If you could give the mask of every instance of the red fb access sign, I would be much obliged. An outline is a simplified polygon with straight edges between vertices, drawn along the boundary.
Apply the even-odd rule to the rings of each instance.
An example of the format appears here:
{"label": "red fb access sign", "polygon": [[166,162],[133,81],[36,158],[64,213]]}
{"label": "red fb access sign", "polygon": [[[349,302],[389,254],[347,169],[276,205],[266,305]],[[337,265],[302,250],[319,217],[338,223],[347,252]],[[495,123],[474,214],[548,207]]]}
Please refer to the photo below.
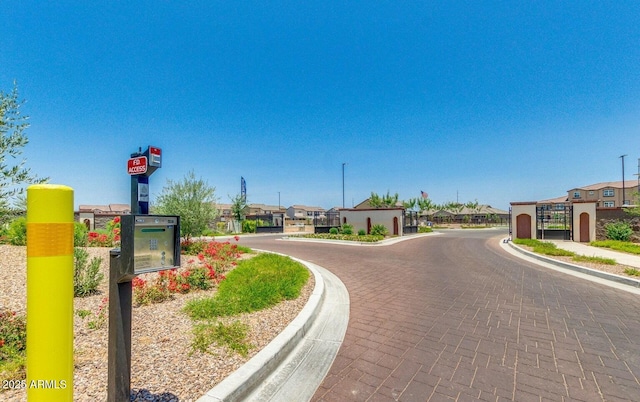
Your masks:
{"label": "red fb access sign", "polygon": [[127,165],[128,175],[136,175],[145,174],[147,171],[147,156],[140,156],[128,159]]}

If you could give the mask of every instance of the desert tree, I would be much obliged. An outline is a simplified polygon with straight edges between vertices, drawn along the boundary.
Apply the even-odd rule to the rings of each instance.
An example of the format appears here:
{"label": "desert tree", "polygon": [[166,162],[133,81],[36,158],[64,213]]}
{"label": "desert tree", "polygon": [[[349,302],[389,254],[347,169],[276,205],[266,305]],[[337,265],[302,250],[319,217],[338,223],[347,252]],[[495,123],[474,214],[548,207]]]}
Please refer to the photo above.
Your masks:
{"label": "desert tree", "polygon": [[24,100],[20,100],[16,83],[10,93],[0,92],[0,223],[5,223],[26,207],[24,201],[24,185],[47,182],[48,178],[40,178],[33,174],[26,166],[26,158],[20,158],[24,148],[29,141],[25,131],[29,127],[28,116],[21,114],[20,107],[24,104]]}
{"label": "desert tree", "polygon": [[217,216],[215,192],[215,187],[211,187],[205,180],[196,177],[194,172],[190,171],[179,181],[167,180],[167,185],[163,188],[162,193],[157,197],[154,213],[165,215],[180,215],[180,223],[181,235],[187,239],[195,236],[200,236],[213,222]]}

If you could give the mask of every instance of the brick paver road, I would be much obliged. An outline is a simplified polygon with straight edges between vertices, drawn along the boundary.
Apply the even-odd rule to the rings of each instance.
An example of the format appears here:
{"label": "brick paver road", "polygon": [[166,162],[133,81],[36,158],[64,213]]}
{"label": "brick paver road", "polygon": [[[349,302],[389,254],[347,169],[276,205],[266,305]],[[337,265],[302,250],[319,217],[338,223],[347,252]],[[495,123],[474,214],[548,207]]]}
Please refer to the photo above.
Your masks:
{"label": "brick paver road", "polygon": [[250,245],[283,252],[321,265],[339,276],[349,290],[351,306],[350,320],[343,344],[329,373],[313,397],[317,401],[493,401],[504,400],[527,401],[640,401],[640,297],[635,295],[552,271],[518,259],[500,250],[495,231],[456,231],[442,235],[416,239],[385,247],[358,247],[255,239],[242,241]]}

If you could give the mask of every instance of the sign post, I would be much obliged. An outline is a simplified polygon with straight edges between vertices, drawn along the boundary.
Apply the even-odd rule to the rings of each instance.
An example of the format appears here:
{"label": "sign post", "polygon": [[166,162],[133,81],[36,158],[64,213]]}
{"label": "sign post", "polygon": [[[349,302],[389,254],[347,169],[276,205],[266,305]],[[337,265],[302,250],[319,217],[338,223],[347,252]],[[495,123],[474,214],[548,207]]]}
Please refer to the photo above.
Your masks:
{"label": "sign post", "polygon": [[127,171],[131,178],[131,215],[121,215],[121,247],[110,251],[108,370],[108,390],[107,401],[112,402],[128,401],[130,397],[131,358],[132,298],[132,280],[138,274],[180,267],[180,232],[178,216],[159,216],[149,215],[149,176],[162,166],[161,159],[162,152],[160,148],[149,146],[145,152],[133,153],[127,163]]}

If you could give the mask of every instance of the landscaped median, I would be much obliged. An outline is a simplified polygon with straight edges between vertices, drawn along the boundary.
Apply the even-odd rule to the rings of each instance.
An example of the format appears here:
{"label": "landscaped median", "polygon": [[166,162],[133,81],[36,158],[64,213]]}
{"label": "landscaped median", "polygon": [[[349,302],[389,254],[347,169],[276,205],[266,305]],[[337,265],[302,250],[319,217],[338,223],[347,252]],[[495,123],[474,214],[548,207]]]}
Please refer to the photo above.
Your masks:
{"label": "landscaped median", "polygon": [[[360,230],[357,234],[353,234],[353,226],[345,224],[338,228],[332,228],[331,233],[318,233],[289,236],[290,239],[295,238],[329,240],[362,243],[375,243],[398,236],[388,236],[388,230],[382,225],[374,225],[371,230],[371,234],[366,234],[364,230]],[[433,231],[432,227],[420,226],[418,233],[432,233]]]}
{"label": "landscaped median", "polygon": [[[588,274],[590,270],[596,272],[590,272],[597,276],[606,277],[610,279],[615,278],[609,274],[622,277],[619,281],[634,286],[638,286],[637,280],[625,280],[624,277],[635,276],[636,268],[620,264],[614,259],[595,256],[590,256],[580,255],[571,251],[560,248],[559,249],[555,243],[533,239],[515,239],[511,242],[519,247],[514,247],[526,251],[532,256],[540,255],[540,259],[554,260],[563,263],[569,263],[562,265]],[[589,270],[577,269],[583,266]],[[600,272],[603,274],[596,274]]]}
{"label": "landscaped median", "polygon": [[312,239],[330,240],[345,241],[360,242],[367,243],[373,243],[378,242],[384,240],[385,237],[381,235],[364,235],[342,234],[334,234],[321,233],[317,234],[309,234],[294,236],[290,236],[292,237]]}
{"label": "landscaped median", "polygon": [[[306,267],[286,257],[251,252],[226,241],[188,245],[191,257],[183,255],[183,266],[177,270],[141,275],[134,285],[134,304],[132,322],[132,372],[131,385],[138,400],[163,397],[189,401],[202,395],[248,361],[285,329],[304,307],[314,288],[314,281]],[[74,299],[74,401],[106,400],[107,370],[107,307],[108,283],[102,281],[92,293]],[[24,327],[16,317],[24,317],[26,281],[26,255],[24,247],[0,245],[0,306],[9,314],[0,314],[0,332],[19,332]],[[0,355],[0,379],[7,384],[0,392],[0,400],[21,401],[27,397],[20,385],[25,372],[20,357],[8,351]],[[86,249],[90,257],[102,258],[99,271],[108,278],[109,247],[91,247]],[[2,342],[1,349],[10,343],[8,338]],[[14,363],[8,365],[8,354]]]}

